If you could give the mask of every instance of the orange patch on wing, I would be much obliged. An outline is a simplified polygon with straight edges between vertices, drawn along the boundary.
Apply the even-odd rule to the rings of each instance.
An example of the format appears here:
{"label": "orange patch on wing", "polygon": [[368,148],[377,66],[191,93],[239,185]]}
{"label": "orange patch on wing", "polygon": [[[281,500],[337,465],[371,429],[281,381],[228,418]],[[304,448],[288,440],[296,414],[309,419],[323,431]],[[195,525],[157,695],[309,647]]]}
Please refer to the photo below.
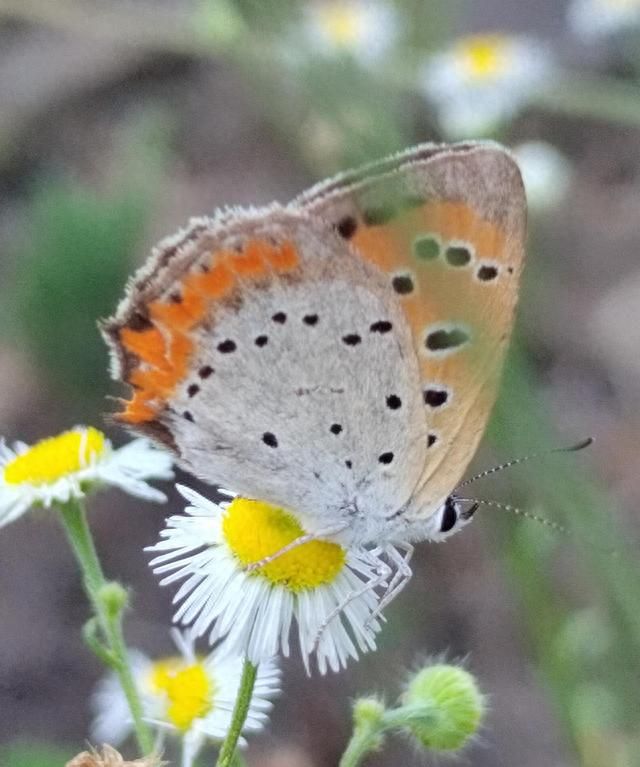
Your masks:
{"label": "orange patch on wing", "polygon": [[484,219],[469,206],[462,203],[441,202],[426,205],[423,210],[423,222],[428,231],[434,231],[441,235],[443,240],[468,240],[474,244],[477,258],[501,260],[505,247],[505,240],[504,235],[499,228]]}
{"label": "orange patch on wing", "polygon": [[272,248],[267,256],[268,260],[277,271],[290,271],[294,269],[298,266],[299,262],[298,254],[293,243],[286,241],[278,248]]}
{"label": "orange patch on wing", "polygon": [[153,420],[157,414],[155,408],[150,405],[142,393],[136,393],[132,399],[127,403],[124,411],[116,417],[120,420],[130,424],[146,422]]}
{"label": "orange patch on wing", "polygon": [[247,277],[257,276],[263,273],[267,270],[267,265],[265,262],[265,249],[261,243],[254,240],[249,242],[243,253],[237,254],[233,254],[230,259],[230,265],[232,270],[239,275]]}
{"label": "orange patch on wing", "polygon": [[130,383],[139,389],[138,395],[145,394],[147,400],[162,398],[169,395],[172,392],[175,381],[175,377],[172,370],[163,370],[155,368],[151,368],[145,369],[139,368],[132,372],[130,379]]}
{"label": "orange patch on wing", "polygon": [[485,220],[475,211],[465,203],[443,202],[434,202],[400,214],[390,222],[380,225],[363,226],[359,227],[352,240],[353,245],[362,252],[366,259],[386,271],[394,271],[400,265],[404,265],[411,256],[413,241],[416,236],[430,233],[439,235],[444,243],[450,240],[469,240],[474,246],[478,259],[504,260],[505,248],[506,244],[503,232],[496,226]]}
{"label": "orange patch on wing", "polygon": [[404,248],[407,247],[401,232],[390,226],[360,227],[352,239],[353,245],[370,261],[383,270],[389,272],[394,271],[398,266],[406,262]]}
{"label": "orange patch on wing", "polygon": [[185,330],[191,328],[194,322],[194,318],[182,303],[166,303],[159,301],[154,301],[149,306],[149,310],[150,318],[160,326],[174,330]]}
{"label": "orange patch on wing", "polygon": [[129,328],[125,327],[120,330],[120,340],[125,349],[137,355],[143,361],[156,366],[161,367],[165,362],[165,340],[159,330],[155,327],[139,331],[135,331]]}
{"label": "orange patch on wing", "polygon": [[221,254],[218,258],[218,263],[205,273],[189,275],[185,280],[188,289],[192,290],[208,299],[218,299],[230,293],[234,285],[234,277],[232,272],[224,262],[224,258],[225,254]]}
{"label": "orange patch on wing", "polygon": [[120,340],[124,348],[139,357],[141,363],[130,373],[128,382],[138,390],[118,417],[121,421],[132,424],[147,422],[155,418],[187,374],[195,343],[187,334],[207,316],[213,302],[231,293],[240,278],[259,279],[272,270],[276,272],[292,271],[299,263],[299,256],[293,243],[287,241],[279,245],[273,245],[263,240],[251,239],[240,252],[220,251],[210,256],[215,264],[205,271],[188,272],[177,287],[179,291],[179,300],[155,300],[148,305],[148,312],[154,327],[141,331],[134,331],[126,327],[120,328]]}

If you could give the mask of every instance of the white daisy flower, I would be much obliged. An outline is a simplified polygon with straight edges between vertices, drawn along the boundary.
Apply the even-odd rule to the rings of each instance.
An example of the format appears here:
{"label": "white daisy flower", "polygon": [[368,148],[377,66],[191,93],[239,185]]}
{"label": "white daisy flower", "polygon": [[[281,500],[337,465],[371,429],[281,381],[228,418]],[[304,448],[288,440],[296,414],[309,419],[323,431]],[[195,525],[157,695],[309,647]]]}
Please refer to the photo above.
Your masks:
{"label": "white daisy flower", "polygon": [[[205,657],[196,655],[191,637],[173,629],[172,635],[180,654],[153,661],[140,651],[131,651],[130,656],[132,672],[141,696],[145,719],[157,727],[160,739],[165,731],[179,736],[182,742],[182,767],[190,767],[207,741],[221,742],[226,735],[230,725],[243,670],[243,658],[216,649]],[[132,732],[132,722],[127,702],[116,675],[110,673],[99,682],[91,700],[94,717],[91,727],[91,738],[96,743],[108,742],[115,745],[122,743]],[[280,671],[274,660],[268,660],[259,665],[253,693],[243,732],[254,732],[263,729],[272,706],[272,700],[280,691]],[[241,738],[239,743],[244,746],[247,742]]]}
{"label": "white daisy flower", "polygon": [[382,58],[390,49],[398,38],[399,24],[397,12],[393,6],[380,0],[323,0],[311,3],[306,9],[303,34],[311,49],[323,55],[332,56],[343,54],[350,54],[362,64],[370,64]]}
{"label": "white daisy flower", "polygon": [[548,48],[533,39],[499,34],[460,37],[450,48],[430,57],[422,68],[421,80],[423,93],[435,105],[443,131],[452,138],[475,137],[489,133],[514,116],[539,88],[543,86],[552,72],[553,64]]}
{"label": "white daisy flower", "polygon": [[48,508],[54,503],[66,503],[72,498],[83,498],[91,488],[101,485],[113,485],[130,494],[147,500],[159,502],[167,500],[163,493],[147,484],[148,479],[170,479],[174,476],[171,470],[172,458],[168,453],[156,448],[147,439],[137,439],[121,448],[114,450],[104,434],[92,427],[76,427],[57,436],[45,439],[31,446],[18,442],[10,449],[4,441],[0,441],[0,527],[14,521],[35,504]]}
{"label": "white daisy flower", "polygon": [[562,153],[549,143],[542,141],[529,141],[516,146],[513,150],[522,174],[526,192],[529,210],[542,212],[551,208],[560,203],[567,192],[571,178],[571,166],[568,160]]}
{"label": "white daisy flower", "polygon": [[567,18],[569,26],[577,36],[587,39],[591,39],[605,37],[640,25],[640,0],[573,0],[567,8]]}
{"label": "white daisy flower", "polygon": [[294,618],[297,623],[300,649],[308,671],[310,656],[315,653],[320,673],[345,667],[348,658],[375,648],[374,636],[381,628],[375,612],[380,599],[371,584],[382,585],[380,575],[383,565],[375,555],[362,549],[351,550],[329,541],[315,540],[299,545],[258,569],[248,570],[248,566],[277,552],[306,533],[292,513],[259,501],[236,498],[230,503],[217,505],[186,487],[177,487],[190,504],[184,515],[170,517],[161,535],[162,540],[148,549],[160,554],[150,563],[156,573],[171,573],[160,582],[166,584],[185,579],[173,601],[182,603],[173,620],[190,626],[197,637],[209,631],[211,644],[224,637],[226,645],[255,663],[280,653],[289,656],[289,632]]}

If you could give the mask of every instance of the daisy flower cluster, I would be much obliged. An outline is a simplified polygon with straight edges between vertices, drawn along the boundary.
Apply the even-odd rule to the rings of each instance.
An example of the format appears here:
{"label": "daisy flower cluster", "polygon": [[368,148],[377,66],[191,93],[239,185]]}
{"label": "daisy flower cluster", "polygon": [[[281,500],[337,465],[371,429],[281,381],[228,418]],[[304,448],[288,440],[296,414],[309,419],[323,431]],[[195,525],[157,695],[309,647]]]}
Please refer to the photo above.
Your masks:
{"label": "daisy flower cluster", "polygon": [[[411,16],[390,0],[325,0],[305,5],[302,22],[295,25],[287,38],[296,52],[288,75],[298,76],[301,60],[318,67],[318,59],[348,57],[364,70],[372,82],[420,95],[422,104],[433,114],[440,138],[451,140],[495,138],[503,141],[511,123],[529,107],[606,116],[606,98],[598,108],[598,89],[606,97],[607,84],[592,80],[595,91],[577,99],[578,106],[563,106],[562,89],[571,87],[571,71],[562,63],[563,51],[557,41],[547,41],[535,36],[488,29],[475,34],[458,36],[425,53],[419,53],[421,35],[428,46],[438,37],[411,26]],[[534,214],[553,209],[569,189],[572,169],[566,157],[547,141],[533,140],[515,148]],[[620,34],[640,31],[640,0],[569,0],[566,29],[576,42],[615,41]],[[350,151],[347,141],[351,131],[364,136],[367,117],[362,117],[356,97],[339,112],[348,123],[348,129],[324,115],[311,112],[302,129],[305,150],[323,162],[338,163],[342,153]],[[636,96],[630,87],[629,98]],[[626,46],[632,55],[634,46]]]}
{"label": "daisy flower cluster", "polygon": [[[300,654],[309,673],[313,656],[321,673],[337,671],[361,654],[375,648],[375,638],[381,627],[379,586],[385,588],[391,571],[377,552],[347,548],[335,542],[310,537],[292,512],[258,501],[235,497],[218,505],[182,485],[177,487],[188,503],[185,513],[168,517],[150,564],[166,584],[182,582],[174,598],[178,606],[173,620],[189,627],[188,633],[172,632],[179,654],[154,661],[139,651],[126,651],[118,628],[127,595],[120,585],[105,581],[84,518],[83,500],[93,492],[110,485],[144,500],[165,501],[165,494],[148,484],[153,479],[172,479],[172,457],[143,438],[115,450],[103,433],[92,427],[78,427],[32,445],[2,443],[0,455],[0,526],[13,522],[33,507],[58,509],[84,575],[87,592],[97,614],[89,637],[100,657],[118,657],[114,672],[101,681],[93,698],[94,713],[93,739],[118,746],[134,731],[141,746],[148,742],[139,728],[151,725],[159,745],[166,734],[177,736],[182,748],[182,767],[191,767],[206,742],[221,743],[232,728],[236,700],[244,693],[246,708],[235,735],[262,729],[281,681],[276,657],[291,654],[290,634],[295,633]],[[210,649],[207,655],[195,654],[195,639],[206,635]],[[246,668],[254,675],[249,688],[243,689]],[[95,761],[102,756],[88,753],[76,757]],[[120,758],[116,751],[109,751],[105,759]],[[95,635],[96,624],[103,635]]]}

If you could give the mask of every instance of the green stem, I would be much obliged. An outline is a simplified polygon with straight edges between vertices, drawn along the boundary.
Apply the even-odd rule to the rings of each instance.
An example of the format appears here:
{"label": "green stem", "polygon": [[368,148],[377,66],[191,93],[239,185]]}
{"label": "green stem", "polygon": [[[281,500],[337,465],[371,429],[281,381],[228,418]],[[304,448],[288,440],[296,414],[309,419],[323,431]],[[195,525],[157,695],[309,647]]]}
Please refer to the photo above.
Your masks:
{"label": "green stem", "polygon": [[382,746],[384,736],[388,731],[405,730],[414,720],[423,734],[431,727],[436,728],[441,726],[441,720],[435,707],[430,711],[425,703],[420,705],[406,705],[384,711],[379,719],[372,718],[362,721],[355,726],[354,732],[340,761],[339,767],[357,767],[368,753],[378,750]]}
{"label": "green stem", "polygon": [[83,501],[74,499],[61,506],[61,514],[66,534],[82,572],[84,587],[93,608],[106,645],[103,653],[97,653],[102,660],[112,659],[111,665],[117,674],[130,708],[137,740],[143,756],[153,752],[153,739],[148,727],[143,720],[143,708],[129,664],[129,660],[122,629],[122,616],[125,600],[115,608],[104,599],[105,588],[110,585],[105,578],[97,554],[88,523]]}
{"label": "green stem", "polygon": [[356,728],[339,763],[339,767],[357,767],[365,756],[372,751],[378,748],[380,741],[380,736],[379,729],[372,725],[370,726]]}
{"label": "green stem", "polygon": [[258,667],[245,658],[243,671],[230,727],[220,750],[216,767],[233,767],[236,756],[237,745],[248,714],[257,675]]}

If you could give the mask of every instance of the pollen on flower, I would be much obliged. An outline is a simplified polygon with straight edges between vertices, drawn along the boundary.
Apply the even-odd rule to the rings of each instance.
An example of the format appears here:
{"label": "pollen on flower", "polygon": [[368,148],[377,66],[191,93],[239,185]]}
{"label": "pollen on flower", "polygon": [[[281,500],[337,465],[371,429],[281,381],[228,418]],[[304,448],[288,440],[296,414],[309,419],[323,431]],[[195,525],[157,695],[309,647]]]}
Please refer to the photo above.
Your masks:
{"label": "pollen on flower", "polygon": [[[223,535],[231,550],[244,567],[275,553],[306,533],[293,515],[282,509],[260,501],[237,498],[228,507],[223,519]],[[310,589],[332,582],[339,574],[346,562],[346,553],[340,545],[325,541],[311,541],[298,546],[255,571],[255,575],[261,575],[272,583],[285,586],[294,592]]]}
{"label": "pollen on flower", "polygon": [[51,483],[71,473],[81,470],[103,455],[106,449],[105,434],[92,427],[84,429],[76,429],[65,432],[55,437],[45,439],[30,447],[28,451],[16,457],[4,467],[4,481],[9,484],[31,483],[36,485]]}
{"label": "pollen on flower", "polygon": [[166,716],[173,725],[182,732],[189,731],[195,719],[204,717],[212,710],[214,703],[214,688],[212,682],[203,665],[199,663],[187,665],[179,658],[170,658],[159,661],[153,665],[151,673],[151,684],[155,691],[166,695],[167,701]]}
{"label": "pollen on flower", "polygon": [[500,35],[480,35],[466,38],[458,42],[457,53],[461,66],[469,77],[476,79],[489,79],[504,72],[508,59],[507,50],[509,41],[507,37]]}

